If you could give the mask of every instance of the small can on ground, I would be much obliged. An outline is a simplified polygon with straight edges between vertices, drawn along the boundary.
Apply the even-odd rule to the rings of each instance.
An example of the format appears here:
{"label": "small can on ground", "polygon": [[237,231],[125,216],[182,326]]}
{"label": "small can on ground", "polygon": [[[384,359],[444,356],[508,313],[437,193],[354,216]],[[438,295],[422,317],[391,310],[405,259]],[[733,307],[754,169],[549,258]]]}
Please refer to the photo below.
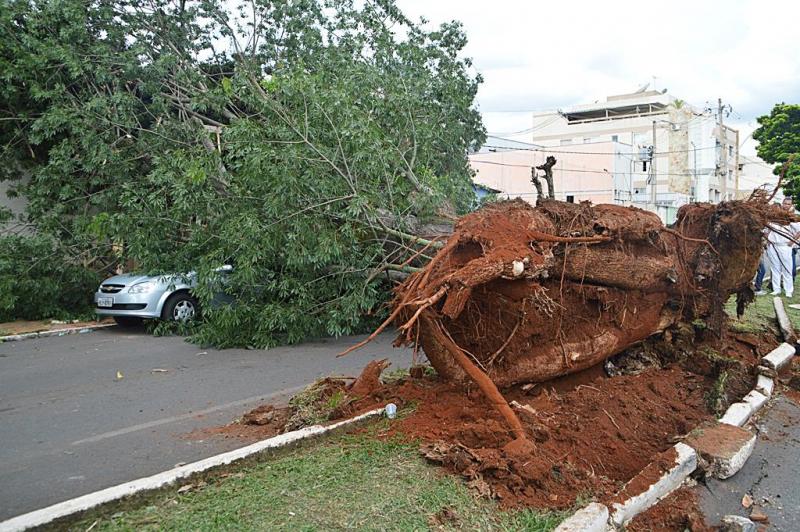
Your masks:
{"label": "small can on ground", "polygon": [[390,419],[394,419],[396,417],[397,411],[397,406],[393,403],[388,403],[385,407],[385,411],[386,417]]}

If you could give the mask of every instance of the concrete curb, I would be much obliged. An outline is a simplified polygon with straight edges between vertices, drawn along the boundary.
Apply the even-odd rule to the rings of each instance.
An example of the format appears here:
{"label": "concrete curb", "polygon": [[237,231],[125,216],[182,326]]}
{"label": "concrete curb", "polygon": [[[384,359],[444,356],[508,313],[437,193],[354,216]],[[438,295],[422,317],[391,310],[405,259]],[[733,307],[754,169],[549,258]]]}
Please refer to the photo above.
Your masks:
{"label": "concrete curb", "polygon": [[610,521],[613,526],[621,527],[640,513],[647,510],[680,486],[684,481],[697,468],[697,454],[694,449],[682,443],[678,443],[673,447],[677,454],[674,465],[657,480],[650,485],[646,490],[630,497],[622,503],[612,503]]}
{"label": "concrete curb", "polygon": [[46,337],[70,335],[71,334],[81,334],[90,332],[96,329],[115,327],[117,324],[112,323],[108,324],[100,324],[83,327],[66,328],[20,334],[14,335],[0,336],[0,343],[20,341],[30,339]]}
{"label": "concrete curb", "polygon": [[704,471],[708,476],[720,479],[730,478],[740,470],[749,458],[754,448],[756,440],[756,434],[750,430],[729,424],[717,422],[711,422],[702,424],[687,435],[683,442],[693,448],[698,453],[698,468]]}
{"label": "concrete curb", "polygon": [[797,337],[793,327],[786,311],[781,297],[773,297],[773,305],[782,335],[785,341],[793,344],[797,341]]}
{"label": "concrete curb", "polygon": [[183,478],[243,459],[266,450],[277,449],[299,441],[324,435],[346,426],[355,424],[383,413],[385,408],[379,408],[349,419],[326,426],[315,425],[280,435],[237,449],[153,475],[91,493],[9,519],[0,523],[0,532],[17,532],[44,525],[61,518],[146,491],[154,490],[170,485]]}
{"label": "concrete curb", "polygon": [[764,375],[758,374],[755,390],[761,393],[767,397],[770,398],[774,389],[774,383],[773,379]]}
{"label": "concrete curb", "polygon": [[787,343],[783,343],[762,358],[762,362],[769,368],[777,371],[790,362],[795,354],[795,347]]}
{"label": "concrete curb", "polygon": [[739,402],[730,405],[725,414],[719,420],[720,423],[725,423],[740,427],[744,426],[751,417],[762,408],[767,401],[768,397],[755,389],[750,392]]}
{"label": "concrete curb", "polygon": [[598,503],[592,503],[577,511],[557,526],[554,532],[603,532],[607,531],[609,514],[608,509],[605,505]]}

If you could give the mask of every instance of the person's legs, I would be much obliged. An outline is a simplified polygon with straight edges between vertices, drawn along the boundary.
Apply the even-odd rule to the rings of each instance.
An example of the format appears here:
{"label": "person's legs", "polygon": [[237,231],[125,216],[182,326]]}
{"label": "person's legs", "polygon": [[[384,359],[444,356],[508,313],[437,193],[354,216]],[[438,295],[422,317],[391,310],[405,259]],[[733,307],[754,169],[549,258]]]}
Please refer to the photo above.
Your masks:
{"label": "person's legs", "polygon": [[765,259],[762,255],[762,259],[760,260],[757,272],[754,283],[755,292],[761,292],[762,290],[763,279],[764,279],[766,272]]}
{"label": "person's legs", "polygon": [[[791,268],[792,262],[792,249],[788,246],[780,246],[776,248],[776,252],[779,262],[779,280],[774,281],[780,287],[782,283],[783,290],[788,297],[792,297],[793,287],[793,280]],[[778,293],[780,293],[780,289],[777,289]]]}
{"label": "person's legs", "polygon": [[772,294],[776,295],[780,294],[781,278],[781,267],[780,258],[777,251],[777,247],[773,245],[768,245],[766,252],[771,275],[772,290]]}

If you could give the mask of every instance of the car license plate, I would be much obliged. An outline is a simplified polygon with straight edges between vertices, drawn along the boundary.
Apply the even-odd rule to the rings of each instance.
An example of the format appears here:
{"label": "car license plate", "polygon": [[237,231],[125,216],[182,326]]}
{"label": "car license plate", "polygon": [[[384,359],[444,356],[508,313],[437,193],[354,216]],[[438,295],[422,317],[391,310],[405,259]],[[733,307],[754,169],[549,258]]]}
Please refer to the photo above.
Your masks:
{"label": "car license plate", "polygon": [[100,307],[104,307],[109,308],[113,306],[113,298],[109,297],[102,297],[97,299],[97,306]]}

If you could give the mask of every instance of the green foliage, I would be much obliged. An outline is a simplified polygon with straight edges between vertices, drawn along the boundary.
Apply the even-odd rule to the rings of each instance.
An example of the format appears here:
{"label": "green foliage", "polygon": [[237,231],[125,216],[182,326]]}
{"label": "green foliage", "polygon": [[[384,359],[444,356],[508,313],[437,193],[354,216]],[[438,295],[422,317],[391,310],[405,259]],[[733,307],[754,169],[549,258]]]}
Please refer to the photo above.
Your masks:
{"label": "green foliage", "polygon": [[21,319],[33,320],[49,318],[62,319],[88,315],[92,312],[92,297],[99,279],[95,273],[79,265],[70,263],[65,253],[48,238],[41,236],[0,236],[0,322]]}
{"label": "green foliage", "polygon": [[[405,18],[391,0],[356,5],[350,1],[175,2],[156,0],[145,7],[131,0],[106,2],[9,0],[0,17],[0,115],[14,118],[0,121],[0,141],[7,164],[0,178],[13,179],[27,173],[31,180],[16,187],[29,201],[26,217],[40,233],[57,239],[76,255],[93,257],[96,267],[109,269],[132,260],[141,270],[153,272],[198,272],[205,319],[194,339],[215,345],[264,347],[318,336],[356,333],[373,326],[390,291],[376,273],[388,262],[402,262],[406,248],[388,245],[382,222],[388,212],[398,221],[411,214],[424,218],[440,211],[463,213],[474,206],[467,152],[486,137],[474,101],[480,79],[459,55],[467,40],[457,22],[429,31]],[[209,305],[218,287],[214,269],[225,263],[235,264],[227,287],[238,303],[217,308]],[[230,52],[213,48],[221,39],[236,43]]]}
{"label": "green foliage", "polygon": [[706,404],[710,411],[716,415],[721,415],[728,406],[729,402],[727,395],[726,388],[728,381],[729,375],[728,371],[721,371],[716,378],[713,386],[705,395]]}
{"label": "green foliage", "polygon": [[783,165],[793,154],[798,156],[786,170],[784,186],[785,193],[793,197],[796,205],[800,205],[800,104],[789,104],[783,103],[775,105],[769,115],[762,116],[757,119],[760,126],[753,132],[753,138],[760,143],[756,152],[765,162],[778,164],[774,171],[777,176],[781,173]]}
{"label": "green foliage", "polygon": [[308,426],[324,423],[328,421],[332,413],[342,402],[347,397],[340,385],[335,379],[325,378],[316,381],[290,399],[289,404],[292,414],[286,425],[286,430],[294,430]]}

